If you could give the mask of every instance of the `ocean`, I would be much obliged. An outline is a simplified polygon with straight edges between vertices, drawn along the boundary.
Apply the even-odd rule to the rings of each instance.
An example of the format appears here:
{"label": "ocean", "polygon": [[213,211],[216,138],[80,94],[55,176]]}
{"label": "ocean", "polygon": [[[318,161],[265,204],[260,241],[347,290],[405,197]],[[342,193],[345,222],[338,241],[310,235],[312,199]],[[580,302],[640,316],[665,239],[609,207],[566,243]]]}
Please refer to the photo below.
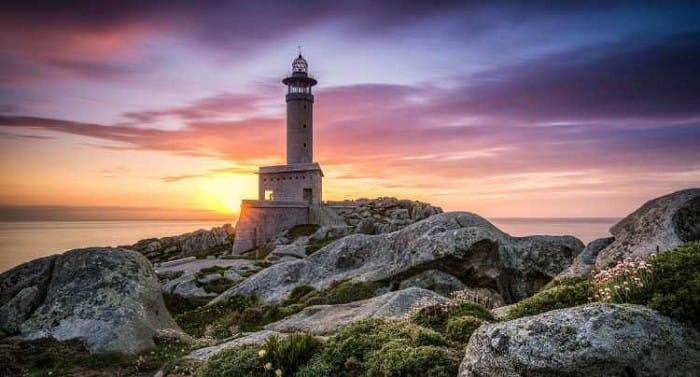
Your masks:
{"label": "ocean", "polygon": [[[44,222],[0,222],[0,273],[17,265],[33,259],[77,248],[93,246],[113,246],[133,244],[141,239],[176,235],[202,229],[209,229],[223,224],[214,222],[180,221],[48,221]],[[608,229],[619,219],[609,218],[498,218],[489,220],[502,230],[514,236],[522,236],[539,234],[554,235],[574,235],[586,243],[597,238],[609,236]]]}

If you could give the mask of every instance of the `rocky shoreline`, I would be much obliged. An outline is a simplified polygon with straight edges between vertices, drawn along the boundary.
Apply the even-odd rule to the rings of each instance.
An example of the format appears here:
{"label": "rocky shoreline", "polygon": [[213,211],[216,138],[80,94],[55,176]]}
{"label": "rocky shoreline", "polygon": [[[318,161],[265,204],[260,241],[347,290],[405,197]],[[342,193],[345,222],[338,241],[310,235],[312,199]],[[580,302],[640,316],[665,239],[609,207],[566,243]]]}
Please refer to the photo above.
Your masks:
{"label": "rocky shoreline", "polygon": [[[144,240],[117,248],[85,248],[31,261],[0,274],[0,354],[0,375],[40,374],[55,370],[57,375],[135,375],[220,376],[274,375],[277,368],[288,375],[307,377],[331,375],[352,376],[593,376],[692,376],[700,367],[700,327],[692,313],[700,307],[695,292],[683,293],[700,279],[700,189],[688,189],[652,199],[611,228],[611,236],[585,245],[572,236],[511,237],[475,213],[447,212],[425,203],[385,198],[338,203],[348,227],[299,226],[279,234],[263,247],[242,256],[231,256],[233,228],[229,225],[178,236]],[[607,287],[599,272],[619,273],[627,262],[638,275],[641,265],[626,260],[659,265],[644,283],[611,299],[593,298]],[[76,352],[75,361],[45,364],[57,356],[43,354],[62,347]],[[308,350],[308,354],[276,359],[267,354],[285,353],[287,348]],[[107,366],[96,362],[107,356],[117,359]],[[19,350],[27,347],[38,350],[27,356]]]}

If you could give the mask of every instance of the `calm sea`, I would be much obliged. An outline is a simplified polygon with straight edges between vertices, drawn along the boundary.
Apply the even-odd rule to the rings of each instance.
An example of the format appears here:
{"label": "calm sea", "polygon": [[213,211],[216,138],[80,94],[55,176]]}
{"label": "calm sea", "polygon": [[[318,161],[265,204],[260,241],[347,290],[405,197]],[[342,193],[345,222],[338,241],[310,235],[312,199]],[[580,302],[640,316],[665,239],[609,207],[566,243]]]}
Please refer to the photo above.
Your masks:
{"label": "calm sea", "polygon": [[[132,244],[141,239],[176,235],[200,229],[209,229],[223,224],[211,222],[169,221],[48,221],[46,222],[0,222],[0,272],[7,270],[18,264],[37,258],[76,248],[92,246],[114,246]],[[586,243],[596,238],[608,236],[608,229],[618,220],[609,218],[542,219],[508,218],[490,219],[500,229],[515,236],[522,236],[538,234],[557,235],[569,234],[577,237]]]}

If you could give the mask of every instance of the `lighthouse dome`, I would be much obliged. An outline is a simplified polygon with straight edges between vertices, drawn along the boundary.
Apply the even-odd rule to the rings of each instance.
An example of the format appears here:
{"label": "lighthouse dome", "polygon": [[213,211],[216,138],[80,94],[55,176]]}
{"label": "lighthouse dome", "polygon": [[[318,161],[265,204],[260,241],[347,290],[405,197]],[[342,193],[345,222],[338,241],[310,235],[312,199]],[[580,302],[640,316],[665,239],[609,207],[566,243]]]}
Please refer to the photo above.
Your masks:
{"label": "lighthouse dome", "polygon": [[295,58],[292,64],[293,72],[294,73],[307,73],[308,71],[308,64],[306,60],[300,53],[297,58]]}

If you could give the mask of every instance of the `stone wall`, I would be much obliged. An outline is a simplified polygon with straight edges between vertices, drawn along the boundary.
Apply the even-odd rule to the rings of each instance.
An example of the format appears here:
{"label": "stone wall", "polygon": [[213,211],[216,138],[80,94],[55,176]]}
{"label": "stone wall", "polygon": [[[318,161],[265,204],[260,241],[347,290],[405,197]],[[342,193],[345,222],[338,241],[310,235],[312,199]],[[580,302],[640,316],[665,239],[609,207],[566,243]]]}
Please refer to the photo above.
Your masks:
{"label": "stone wall", "polygon": [[239,255],[244,252],[262,245],[269,239],[281,232],[299,224],[305,224],[310,222],[310,207],[302,202],[243,201],[241,212],[236,228],[236,232],[232,251],[234,255]]}

